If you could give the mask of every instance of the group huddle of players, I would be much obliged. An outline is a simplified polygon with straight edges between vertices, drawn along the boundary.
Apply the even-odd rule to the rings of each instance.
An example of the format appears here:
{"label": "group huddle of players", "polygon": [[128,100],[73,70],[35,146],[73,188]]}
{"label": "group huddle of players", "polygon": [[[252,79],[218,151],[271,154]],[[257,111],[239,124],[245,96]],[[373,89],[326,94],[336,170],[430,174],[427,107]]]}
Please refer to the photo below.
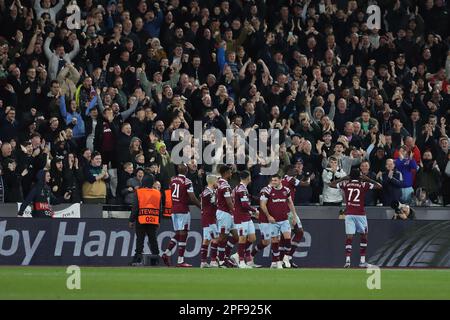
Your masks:
{"label": "group huddle of players", "polygon": [[[272,260],[270,268],[279,269],[297,267],[292,258],[303,236],[303,228],[293,203],[296,188],[300,182],[295,176],[294,167],[288,169],[286,176],[273,175],[269,185],[260,190],[259,208],[253,208],[247,187],[251,182],[251,174],[247,171],[240,172],[240,183],[232,190],[229,181],[233,172],[230,166],[224,165],[219,168],[220,176],[208,175],[206,187],[198,199],[194,192],[192,183],[186,176],[187,166],[183,164],[178,166],[179,174],[171,179],[172,205],[172,219],[175,235],[170,241],[167,248],[161,256],[167,266],[171,265],[171,252],[178,244],[178,256],[177,267],[193,267],[184,261],[184,255],[191,218],[189,207],[191,203],[201,208],[201,219],[203,230],[203,240],[201,250],[201,268],[250,268],[261,267],[254,263],[254,256],[270,244]],[[378,183],[360,175],[359,170],[352,170],[350,176],[334,181],[329,186],[344,190],[346,198],[346,260],[345,267],[350,267],[351,246],[354,233],[360,233],[360,267],[366,267],[365,254],[367,243],[367,222],[364,206],[365,192],[370,189],[382,187]],[[261,238],[257,243],[254,220],[258,222]],[[233,247],[238,243],[238,251],[232,255]]]}

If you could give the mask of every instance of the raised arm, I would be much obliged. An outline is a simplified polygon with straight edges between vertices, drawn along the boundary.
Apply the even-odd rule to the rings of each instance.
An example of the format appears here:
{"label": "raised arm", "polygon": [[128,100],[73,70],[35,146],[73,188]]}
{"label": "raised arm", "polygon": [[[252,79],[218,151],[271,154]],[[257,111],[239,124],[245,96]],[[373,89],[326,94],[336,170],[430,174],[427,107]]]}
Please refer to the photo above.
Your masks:
{"label": "raised arm", "polygon": [[130,108],[129,109],[122,112],[119,114],[123,117],[122,118],[124,121],[130,117],[135,111],[138,105],[138,100],[136,99],[135,101],[130,104]]}
{"label": "raised arm", "polygon": [[[92,109],[96,106],[98,101],[102,99],[100,99],[98,98],[98,94],[97,96],[96,94],[90,102],[87,109],[86,109],[85,113],[86,117]],[[103,111],[102,109],[101,114]]]}
{"label": "raised arm", "polygon": [[[70,69],[66,66],[61,69],[61,70],[58,74],[56,80],[61,83],[64,81],[68,74],[69,70]],[[75,83],[79,82],[77,81],[75,82],[73,83]]]}
{"label": "raised arm", "polygon": [[[52,38],[51,37],[47,37],[44,43],[44,51],[47,58],[48,59],[50,60],[53,55],[53,53],[50,49],[50,44],[52,40]],[[38,2],[37,0],[36,2]]]}
{"label": "raised arm", "polygon": [[338,184],[346,180],[347,180],[351,179],[347,176],[342,178],[341,178],[333,181],[329,183],[329,187],[338,189]]}
{"label": "raised arm", "polygon": [[73,65],[74,64],[69,64],[68,69],[70,69],[70,77],[71,79],[75,84],[78,83],[79,79],[81,78],[81,76],[79,72]]}
{"label": "raised arm", "polygon": [[79,39],[75,40],[74,44],[74,48],[68,55],[70,59],[71,60],[72,60],[76,57],[80,50],[79,40],[77,40]]}
{"label": "raised arm", "polygon": [[56,16],[62,8],[64,6],[64,2],[66,1],[63,0],[59,0],[58,4],[52,8],[50,9],[54,11],[55,15]]}
{"label": "raised arm", "polygon": [[61,115],[66,121],[67,113],[67,112],[65,100],[65,96],[63,95],[61,95],[59,99],[60,102],[59,105]]}
{"label": "raised arm", "polygon": [[373,184],[375,189],[382,189],[382,185],[378,182],[364,175],[361,175],[361,179],[366,182]]}
{"label": "raised arm", "polygon": [[251,59],[248,59],[241,68],[239,72],[239,77],[240,79],[244,79],[245,77],[246,70],[248,65],[251,61]]}
{"label": "raised arm", "polygon": [[34,51],[35,45],[37,38],[38,34],[36,33],[35,33],[30,40],[30,41],[25,53],[27,55],[31,55]]}
{"label": "raised arm", "polygon": [[217,48],[217,61],[219,68],[220,72],[222,73],[226,63],[225,52],[225,47],[223,47],[222,45]]}
{"label": "raised arm", "polygon": [[144,70],[142,69],[140,69],[138,74],[139,80],[141,85],[147,96],[151,96],[151,84],[147,77],[147,76]]}
{"label": "raised arm", "polygon": [[40,2],[40,0],[34,0],[34,8],[36,12],[36,14],[38,15],[37,19],[38,17],[39,19],[39,13],[42,9]]}

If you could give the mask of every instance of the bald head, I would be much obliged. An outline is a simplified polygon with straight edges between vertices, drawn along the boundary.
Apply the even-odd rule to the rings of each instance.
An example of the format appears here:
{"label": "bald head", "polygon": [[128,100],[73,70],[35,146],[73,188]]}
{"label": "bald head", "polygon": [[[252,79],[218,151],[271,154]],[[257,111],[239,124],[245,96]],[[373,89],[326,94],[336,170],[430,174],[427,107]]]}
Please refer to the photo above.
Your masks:
{"label": "bald head", "polygon": [[180,174],[185,175],[187,172],[188,168],[186,164],[182,163],[183,164],[179,164],[177,167],[179,175]]}

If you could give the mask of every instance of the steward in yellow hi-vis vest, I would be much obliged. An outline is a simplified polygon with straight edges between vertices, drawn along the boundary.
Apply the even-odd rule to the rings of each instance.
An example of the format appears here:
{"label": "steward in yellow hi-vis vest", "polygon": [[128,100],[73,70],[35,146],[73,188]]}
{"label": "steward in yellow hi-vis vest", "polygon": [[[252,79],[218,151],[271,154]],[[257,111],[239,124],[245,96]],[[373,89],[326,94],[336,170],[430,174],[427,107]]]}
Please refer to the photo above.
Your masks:
{"label": "steward in yellow hi-vis vest", "polygon": [[143,265],[142,254],[144,247],[145,236],[148,236],[150,249],[153,256],[159,256],[160,251],[158,246],[156,233],[159,227],[160,221],[164,208],[163,194],[157,189],[153,188],[154,180],[153,176],[146,176],[143,178],[141,188],[137,189],[133,197],[131,214],[129,219],[130,227],[135,227],[136,235],[136,245],[135,254],[131,266]]}

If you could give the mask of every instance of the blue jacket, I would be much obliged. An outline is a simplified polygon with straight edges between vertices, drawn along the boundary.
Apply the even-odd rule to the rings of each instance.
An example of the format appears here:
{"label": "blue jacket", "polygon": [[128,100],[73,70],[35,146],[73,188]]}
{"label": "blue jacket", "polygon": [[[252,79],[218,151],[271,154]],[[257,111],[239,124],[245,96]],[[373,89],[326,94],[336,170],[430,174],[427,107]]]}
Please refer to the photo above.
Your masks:
{"label": "blue jacket", "polygon": [[144,27],[144,29],[148,34],[151,38],[158,37],[159,37],[160,32],[160,28],[163,21],[163,15],[162,11],[158,11],[153,21],[145,22],[143,29]]}
{"label": "blue jacket", "polygon": [[[67,112],[64,95],[60,97],[60,112],[62,116],[65,121],[66,125],[71,125],[73,117],[77,119],[77,124],[72,127],[73,133],[73,138],[81,138],[85,136],[85,123],[82,115],[78,112],[71,113]],[[96,94],[90,103],[88,107],[85,112],[86,116],[90,114],[88,113],[94,108],[97,103],[98,98]]]}
{"label": "blue jacket", "polygon": [[383,189],[382,190],[382,202],[384,206],[390,206],[395,201],[399,201],[402,194],[401,189],[404,183],[402,174],[399,171],[395,170],[393,175],[390,179],[387,172],[384,172],[381,177]]}
{"label": "blue jacket", "polygon": [[403,188],[413,187],[413,171],[417,171],[417,164],[415,160],[407,158],[408,159],[396,159],[395,162],[395,166],[398,171],[402,174],[403,178]]}

